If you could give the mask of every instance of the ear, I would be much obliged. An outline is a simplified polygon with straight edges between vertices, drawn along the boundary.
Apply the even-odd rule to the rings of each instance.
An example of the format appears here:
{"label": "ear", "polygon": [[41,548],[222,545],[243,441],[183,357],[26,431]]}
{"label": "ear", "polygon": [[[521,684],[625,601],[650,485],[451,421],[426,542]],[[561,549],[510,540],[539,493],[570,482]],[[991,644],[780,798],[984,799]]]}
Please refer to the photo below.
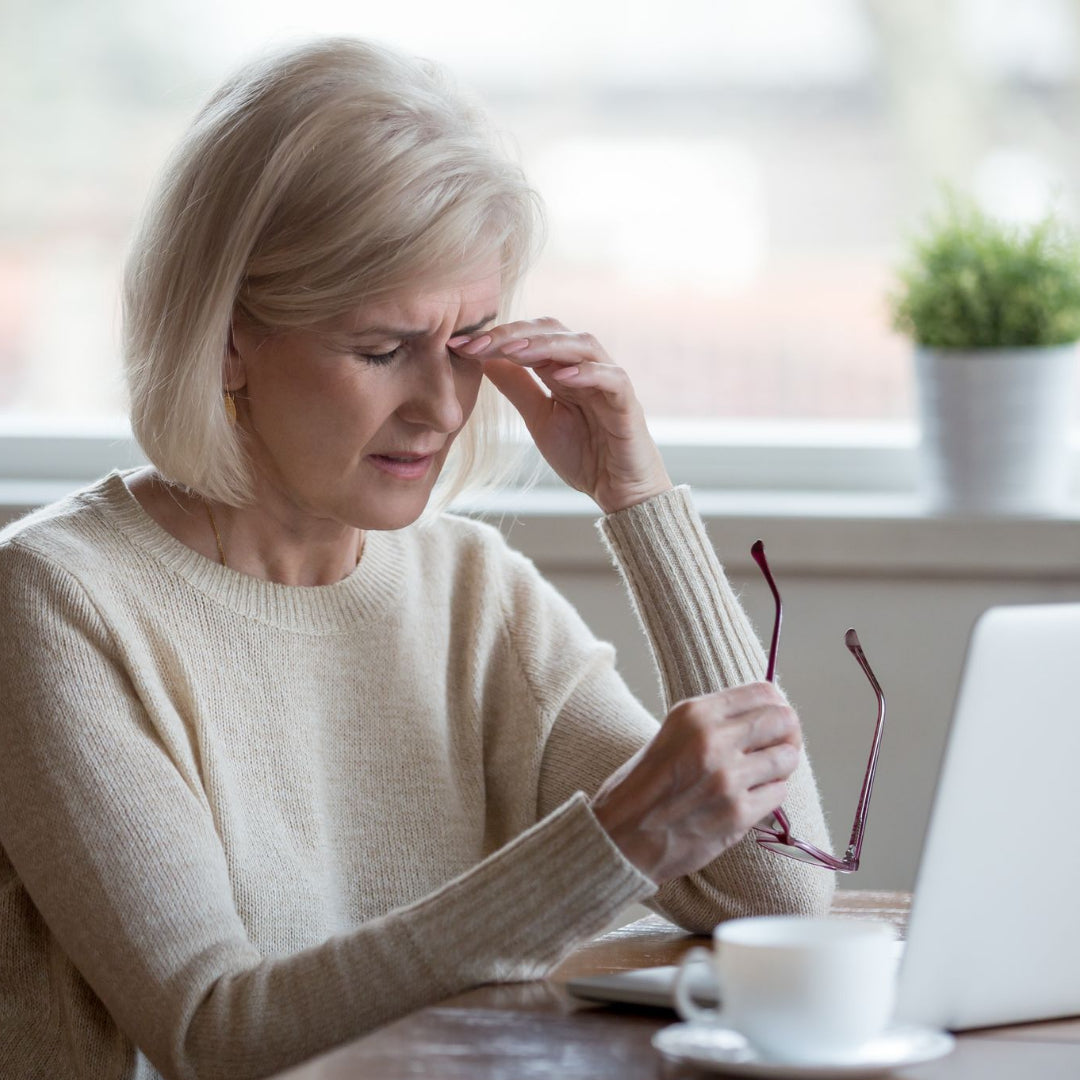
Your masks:
{"label": "ear", "polygon": [[246,386],[246,366],[244,357],[253,346],[250,336],[237,327],[234,319],[230,328],[223,370],[223,389],[234,392]]}

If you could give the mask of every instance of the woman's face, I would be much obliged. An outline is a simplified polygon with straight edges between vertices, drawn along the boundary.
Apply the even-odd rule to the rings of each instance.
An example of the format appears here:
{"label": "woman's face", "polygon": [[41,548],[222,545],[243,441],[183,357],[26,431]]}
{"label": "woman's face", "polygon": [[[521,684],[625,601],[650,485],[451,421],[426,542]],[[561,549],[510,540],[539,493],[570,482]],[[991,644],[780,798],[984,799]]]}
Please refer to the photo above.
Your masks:
{"label": "woman's face", "polygon": [[412,523],[423,511],[451,444],[474,408],[482,377],[481,363],[449,352],[446,342],[457,334],[474,332],[495,319],[500,297],[500,277],[497,272],[459,286],[392,297],[312,328],[259,335],[236,328],[228,375],[255,470],[258,505],[280,518],[300,514],[363,529],[396,529]]}

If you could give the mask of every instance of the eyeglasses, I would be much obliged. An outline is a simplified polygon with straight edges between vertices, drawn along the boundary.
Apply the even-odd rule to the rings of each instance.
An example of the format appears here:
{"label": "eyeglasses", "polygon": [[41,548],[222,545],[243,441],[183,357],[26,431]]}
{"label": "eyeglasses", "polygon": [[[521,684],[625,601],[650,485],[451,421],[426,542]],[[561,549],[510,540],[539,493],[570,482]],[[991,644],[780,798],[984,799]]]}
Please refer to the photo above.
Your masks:
{"label": "eyeglasses", "polygon": [[[839,859],[792,835],[787,817],[782,808],[774,809],[770,823],[754,827],[756,843],[774,853],[841,873],[855,872],[859,867],[864,828],[880,750],[885,713],[885,702],[883,692],[865,657],[855,630],[847,629],[845,643],[872,685],[877,699],[877,719],[872,746],[860,794],[851,835],[843,859]],[[763,542],[759,540],[752,545],[751,553],[766,579],[775,600],[775,617],[765,680],[773,682],[782,618],[782,605],[780,595],[766,561]]]}

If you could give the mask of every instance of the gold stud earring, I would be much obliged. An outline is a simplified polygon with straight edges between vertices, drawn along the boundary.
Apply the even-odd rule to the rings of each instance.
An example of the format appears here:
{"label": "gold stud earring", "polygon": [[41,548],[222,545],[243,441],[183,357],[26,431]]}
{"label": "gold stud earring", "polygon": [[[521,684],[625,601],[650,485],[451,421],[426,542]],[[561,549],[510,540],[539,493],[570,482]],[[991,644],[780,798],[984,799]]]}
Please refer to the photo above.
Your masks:
{"label": "gold stud earring", "polygon": [[230,426],[235,426],[237,419],[236,407],[234,394],[229,390],[225,390],[223,395],[224,397],[224,405],[227,418]]}

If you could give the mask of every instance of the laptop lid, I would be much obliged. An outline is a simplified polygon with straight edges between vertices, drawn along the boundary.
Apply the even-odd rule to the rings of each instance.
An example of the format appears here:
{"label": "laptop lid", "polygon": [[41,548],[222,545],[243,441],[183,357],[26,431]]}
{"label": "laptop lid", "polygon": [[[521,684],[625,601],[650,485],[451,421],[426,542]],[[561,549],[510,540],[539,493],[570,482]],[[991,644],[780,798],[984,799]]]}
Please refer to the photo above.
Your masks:
{"label": "laptop lid", "polygon": [[1080,1014],[1080,847],[1075,814],[1080,763],[1080,603],[993,608],[979,618],[971,638],[918,873],[898,991],[898,1018],[954,1030]]}

